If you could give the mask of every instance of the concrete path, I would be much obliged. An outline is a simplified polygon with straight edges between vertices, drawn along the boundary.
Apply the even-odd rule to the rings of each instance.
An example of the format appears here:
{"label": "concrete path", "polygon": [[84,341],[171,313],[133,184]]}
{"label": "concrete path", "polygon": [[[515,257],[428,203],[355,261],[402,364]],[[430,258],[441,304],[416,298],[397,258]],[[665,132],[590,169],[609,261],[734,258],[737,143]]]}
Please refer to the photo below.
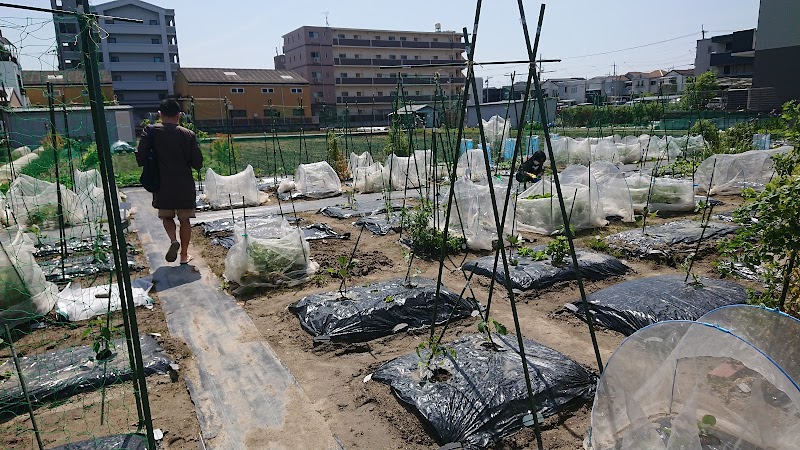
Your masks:
{"label": "concrete path", "polygon": [[185,341],[193,353],[191,367],[182,367],[198,417],[206,448],[223,450],[246,449],[341,449],[321,415],[315,411],[312,404],[287,368],[281,362],[244,311],[233,299],[219,288],[219,281],[195,251],[191,266],[166,263],[164,257],[169,241],[151,205],[151,195],[140,188],[126,190],[129,200],[138,211],[131,228],[137,230],[153,276],[153,281],[165,314],[170,334]]}

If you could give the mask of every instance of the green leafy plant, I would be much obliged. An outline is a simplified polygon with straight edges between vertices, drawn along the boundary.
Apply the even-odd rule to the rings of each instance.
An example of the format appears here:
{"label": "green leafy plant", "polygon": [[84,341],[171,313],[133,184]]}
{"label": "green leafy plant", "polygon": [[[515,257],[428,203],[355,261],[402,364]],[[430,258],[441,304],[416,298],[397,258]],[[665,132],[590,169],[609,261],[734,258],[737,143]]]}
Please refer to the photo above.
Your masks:
{"label": "green leafy plant", "polygon": [[554,240],[547,244],[545,251],[550,258],[553,265],[559,266],[564,264],[564,259],[569,253],[569,247],[568,242],[565,236],[558,236]]}
{"label": "green leafy plant", "polygon": [[394,302],[395,298],[393,296],[389,295],[384,298],[384,302],[386,303],[390,303]]}
{"label": "green leafy plant", "polygon": [[477,327],[479,332],[485,334],[485,338],[488,343],[492,343],[491,334],[493,332],[499,335],[507,335],[508,331],[506,326],[501,323],[493,318],[489,318],[488,320],[482,320],[478,323]]}
{"label": "green leafy plant", "polygon": [[741,225],[734,237],[725,241],[721,248],[724,255],[748,269],[761,275],[766,288],[757,301],[771,307],[780,306],[786,312],[800,317],[800,280],[798,280],[797,255],[800,250],[800,104],[793,101],[784,105],[781,119],[786,127],[786,137],[795,144],[794,149],[786,154],[773,156],[776,175],[760,194],[750,189],[743,190],[744,204],[733,213],[734,221]]}
{"label": "green leafy plant", "polygon": [[408,230],[411,241],[412,250],[415,254],[432,255],[438,255],[444,246],[447,253],[452,254],[460,253],[466,243],[466,239],[458,236],[453,236],[450,232],[446,243],[444,240],[444,233],[430,225],[431,218],[434,211],[433,203],[424,199],[420,199],[419,204],[410,210],[404,210],[401,214],[401,221],[403,228]]}
{"label": "green leafy plant", "polygon": [[417,346],[415,350],[417,355],[420,359],[418,366],[420,373],[420,378],[424,380],[428,380],[434,377],[438,371],[442,369],[441,364],[447,356],[455,359],[457,354],[454,348],[445,346],[435,337],[432,339],[426,339]]}
{"label": "green leafy plant", "polygon": [[711,415],[704,415],[701,420],[697,423],[700,437],[709,437],[709,430],[715,426],[717,422],[715,416]]}
{"label": "green leafy plant", "polygon": [[543,194],[537,194],[531,195],[524,197],[524,199],[529,200],[543,199],[547,198],[551,198],[553,197],[552,193],[545,193]]}
{"label": "green leafy plant", "polygon": [[108,324],[105,318],[101,317],[96,317],[88,322],[87,327],[82,334],[82,339],[89,337],[93,338],[92,349],[95,354],[95,360],[99,362],[107,361],[115,356],[112,351],[115,347],[112,338],[112,334],[116,334],[119,330],[115,326]]}
{"label": "green leafy plant", "polygon": [[58,207],[54,204],[37,205],[28,211],[27,220],[28,225],[35,225],[40,227],[46,224],[56,222],[58,219]]}
{"label": "green leafy plant", "polygon": [[306,270],[306,263],[302,248],[298,247],[294,247],[285,249],[281,252],[275,250],[254,240],[248,240],[246,250],[248,255],[251,259],[253,264],[252,270],[249,270],[241,276],[243,284],[262,283],[276,285],[283,281],[286,281],[286,274],[299,273],[305,274]]}
{"label": "green leafy plant", "polygon": [[547,259],[547,255],[546,250],[534,250],[528,247],[523,246],[518,249],[519,256],[527,257],[535,261],[541,261]]}
{"label": "green leafy plant", "polygon": [[357,258],[350,259],[344,255],[340,255],[337,259],[337,267],[329,268],[326,271],[333,277],[339,277],[342,281],[339,291],[342,297],[346,297],[346,281],[351,275],[352,270],[355,268],[359,261]]}
{"label": "green leafy plant", "polygon": [[327,157],[338,176],[341,181],[344,181],[350,178],[350,174],[344,154],[339,150],[338,139],[332,129],[327,134]]}
{"label": "green leafy plant", "polygon": [[609,247],[606,241],[598,236],[595,236],[588,240],[587,245],[590,249],[597,251],[604,252],[609,252]]}

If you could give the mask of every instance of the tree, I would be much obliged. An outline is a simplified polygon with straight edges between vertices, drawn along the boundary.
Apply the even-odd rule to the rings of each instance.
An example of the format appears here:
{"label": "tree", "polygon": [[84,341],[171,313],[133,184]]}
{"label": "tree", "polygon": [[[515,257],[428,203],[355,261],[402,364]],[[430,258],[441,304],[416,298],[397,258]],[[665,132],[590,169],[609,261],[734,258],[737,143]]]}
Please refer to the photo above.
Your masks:
{"label": "tree", "polygon": [[681,99],[683,108],[687,110],[700,110],[705,109],[707,103],[715,96],[719,89],[719,85],[717,81],[717,75],[710,70],[689,81],[686,85],[685,91]]}
{"label": "tree", "polygon": [[800,248],[800,105],[794,100],[783,105],[782,121],[786,127],[786,136],[795,146],[788,154],[773,156],[776,175],[760,194],[749,188],[742,193],[747,202],[734,212],[734,220],[741,225],[734,238],[730,239],[724,246],[725,253],[754,272],[763,274],[767,290],[754,300],[772,307],[777,306],[794,316],[800,316],[800,271],[798,267],[798,252]]}

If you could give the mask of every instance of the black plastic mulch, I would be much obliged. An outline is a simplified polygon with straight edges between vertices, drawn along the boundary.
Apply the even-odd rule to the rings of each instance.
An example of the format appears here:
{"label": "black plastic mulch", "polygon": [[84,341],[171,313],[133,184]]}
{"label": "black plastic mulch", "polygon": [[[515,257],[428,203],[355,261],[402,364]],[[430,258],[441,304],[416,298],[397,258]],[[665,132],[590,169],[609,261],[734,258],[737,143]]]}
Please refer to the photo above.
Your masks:
{"label": "black plastic mulch", "polygon": [[702,236],[702,240],[699,251],[704,252],[714,248],[717,240],[735,232],[738,226],[727,223],[709,222],[704,232],[701,222],[690,220],[682,220],[655,226],[646,226],[644,234],[640,228],[626,231],[605,237],[605,239],[610,249],[640,258],[662,260],[669,262],[674,262],[676,257],[694,252]]}

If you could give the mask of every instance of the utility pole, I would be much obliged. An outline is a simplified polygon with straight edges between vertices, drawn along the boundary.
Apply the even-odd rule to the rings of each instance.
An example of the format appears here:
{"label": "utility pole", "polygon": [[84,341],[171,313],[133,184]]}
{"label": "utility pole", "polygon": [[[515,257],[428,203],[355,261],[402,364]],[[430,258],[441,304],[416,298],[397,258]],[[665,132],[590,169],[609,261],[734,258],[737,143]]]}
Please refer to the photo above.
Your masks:
{"label": "utility pole", "polygon": [[701,29],[702,39],[705,39],[706,30],[704,30],[704,27],[701,23]]}

